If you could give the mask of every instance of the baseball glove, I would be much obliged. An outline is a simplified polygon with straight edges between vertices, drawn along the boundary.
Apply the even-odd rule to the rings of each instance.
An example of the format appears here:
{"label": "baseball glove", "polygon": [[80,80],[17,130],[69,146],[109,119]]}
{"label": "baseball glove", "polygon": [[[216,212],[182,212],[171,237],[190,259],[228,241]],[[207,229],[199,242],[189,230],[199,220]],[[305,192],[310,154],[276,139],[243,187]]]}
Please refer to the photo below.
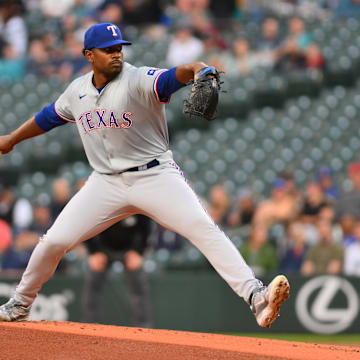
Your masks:
{"label": "baseball glove", "polygon": [[219,97],[219,93],[221,89],[220,73],[213,67],[206,67],[199,70],[195,75],[194,79],[188,83],[193,85],[192,86],[189,98],[185,101],[183,110],[184,114],[191,116],[196,116],[201,117],[209,121],[215,119],[214,115],[217,107]]}

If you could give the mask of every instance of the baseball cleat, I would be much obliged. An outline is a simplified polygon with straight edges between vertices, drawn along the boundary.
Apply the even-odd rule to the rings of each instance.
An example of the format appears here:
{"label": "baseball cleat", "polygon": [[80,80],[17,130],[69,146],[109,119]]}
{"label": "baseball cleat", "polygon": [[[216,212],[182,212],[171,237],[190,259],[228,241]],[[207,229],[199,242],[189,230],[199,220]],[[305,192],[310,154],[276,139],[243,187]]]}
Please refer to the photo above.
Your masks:
{"label": "baseball cleat", "polygon": [[255,316],[259,326],[264,327],[270,328],[271,325],[276,319],[279,316],[280,308],[284,301],[289,297],[290,293],[290,286],[287,278],[283,275],[277,275],[268,286],[263,286],[258,288],[254,290],[253,295],[251,301],[250,307]]}
{"label": "baseball cleat", "polygon": [[13,298],[9,298],[11,299],[6,303],[0,306],[0,321],[6,322],[25,321],[28,319],[31,307],[31,306],[26,307],[21,303]]}

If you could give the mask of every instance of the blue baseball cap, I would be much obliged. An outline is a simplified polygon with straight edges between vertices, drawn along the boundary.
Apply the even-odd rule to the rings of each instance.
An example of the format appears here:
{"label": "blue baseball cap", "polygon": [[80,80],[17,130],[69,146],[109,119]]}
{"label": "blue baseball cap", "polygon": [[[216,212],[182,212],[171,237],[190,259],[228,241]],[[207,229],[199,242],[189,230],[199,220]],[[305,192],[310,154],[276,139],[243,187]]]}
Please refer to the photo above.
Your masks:
{"label": "blue baseball cap", "polygon": [[317,175],[317,179],[319,180],[324,177],[328,177],[333,175],[333,172],[331,168],[327,166],[321,166],[318,170]]}
{"label": "blue baseball cap", "polygon": [[286,186],[286,182],[285,180],[281,178],[277,178],[277,179],[273,181],[272,186],[273,191],[275,189],[281,189],[285,187]]}
{"label": "blue baseball cap", "polygon": [[119,27],[117,25],[110,23],[100,23],[90,27],[86,32],[84,38],[84,49],[99,48],[105,48],[110,47],[116,45],[131,45],[132,43],[128,41],[123,40]]}

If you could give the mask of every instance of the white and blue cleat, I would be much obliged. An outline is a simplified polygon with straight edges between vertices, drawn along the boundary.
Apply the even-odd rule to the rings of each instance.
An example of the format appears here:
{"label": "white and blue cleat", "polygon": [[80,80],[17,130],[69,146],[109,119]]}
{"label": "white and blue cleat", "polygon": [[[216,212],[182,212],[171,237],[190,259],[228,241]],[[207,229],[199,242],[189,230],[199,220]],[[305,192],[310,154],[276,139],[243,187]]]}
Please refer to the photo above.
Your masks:
{"label": "white and blue cleat", "polygon": [[5,322],[11,322],[24,321],[28,320],[28,319],[30,312],[31,306],[25,306],[21,303],[13,298],[9,298],[11,299],[6,303],[0,306],[0,321]]}
{"label": "white and blue cleat", "polygon": [[259,326],[264,327],[270,328],[271,324],[276,320],[279,315],[281,305],[283,304],[285,300],[289,297],[290,293],[290,286],[287,278],[283,275],[277,275],[268,286],[263,286],[258,288],[254,290],[250,305],[250,307],[255,316],[256,319]]}

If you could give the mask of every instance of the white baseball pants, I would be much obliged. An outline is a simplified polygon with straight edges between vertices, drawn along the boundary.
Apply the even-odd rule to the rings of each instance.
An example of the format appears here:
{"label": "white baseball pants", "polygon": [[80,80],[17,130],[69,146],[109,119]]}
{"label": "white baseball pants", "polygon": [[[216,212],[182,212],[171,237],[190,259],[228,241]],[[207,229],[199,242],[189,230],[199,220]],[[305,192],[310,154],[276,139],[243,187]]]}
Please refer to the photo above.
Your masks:
{"label": "white baseball pants", "polygon": [[53,274],[61,258],[78,244],[98,234],[114,223],[132,214],[141,213],[146,215],[167,228],[176,232],[187,238],[202,252],[217,271],[236,293],[247,301],[253,289],[259,285],[259,281],[255,279],[254,274],[231,241],[214,223],[202,206],[198,198],[186,181],[177,165],[170,160],[155,167],[142,171],[130,172],[114,175],[106,175],[93,172],[83,187],[69,202],[58,217],[53,225],[40,240],[33,252],[29,262],[15,293],[15,298],[27,306],[33,302],[42,286]]}

